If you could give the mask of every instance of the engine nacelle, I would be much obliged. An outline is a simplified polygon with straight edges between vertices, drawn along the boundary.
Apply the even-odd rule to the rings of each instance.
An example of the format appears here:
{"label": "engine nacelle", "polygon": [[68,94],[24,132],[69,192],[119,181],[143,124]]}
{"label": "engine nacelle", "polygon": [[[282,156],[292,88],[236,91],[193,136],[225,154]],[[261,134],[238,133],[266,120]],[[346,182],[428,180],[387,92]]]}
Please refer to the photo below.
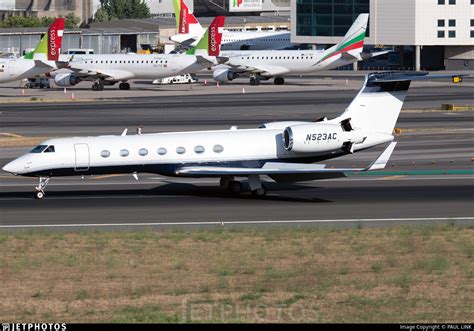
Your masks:
{"label": "engine nacelle", "polygon": [[80,78],[70,73],[61,73],[54,76],[54,78],[55,84],[62,87],[73,86],[77,84],[81,81]]}
{"label": "engine nacelle", "polygon": [[307,124],[290,126],[285,129],[283,135],[283,142],[285,150],[299,153],[304,153],[327,152],[342,148],[345,141],[345,133],[340,125],[334,124]]}
{"label": "engine nacelle", "polygon": [[238,74],[229,69],[225,68],[227,69],[217,69],[213,71],[213,79],[216,81],[222,82],[231,81],[239,76],[238,75]]}

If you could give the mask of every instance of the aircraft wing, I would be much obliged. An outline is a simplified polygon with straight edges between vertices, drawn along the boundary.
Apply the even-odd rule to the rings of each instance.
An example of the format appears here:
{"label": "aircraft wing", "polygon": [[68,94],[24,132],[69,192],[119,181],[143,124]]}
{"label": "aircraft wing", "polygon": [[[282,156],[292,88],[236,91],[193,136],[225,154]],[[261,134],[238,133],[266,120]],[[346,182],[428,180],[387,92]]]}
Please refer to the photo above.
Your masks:
{"label": "aircraft wing", "polygon": [[237,176],[260,175],[267,175],[272,177],[277,176],[296,176],[300,175],[306,178],[305,175],[317,175],[312,178],[323,178],[344,177],[345,173],[378,170],[383,169],[388,161],[397,143],[393,141],[379,156],[379,157],[366,168],[327,168],[322,164],[306,164],[290,163],[268,162],[260,168],[229,167],[221,166],[184,166],[176,170],[176,175],[193,177],[206,176]]}
{"label": "aircraft wing", "polygon": [[290,70],[287,68],[279,66],[255,65],[257,66],[241,65],[232,65],[231,58],[224,64],[234,69],[234,71],[241,73],[258,74],[265,77],[269,77],[282,75],[288,73]]}
{"label": "aircraft wing", "polygon": [[211,66],[215,64],[215,62],[205,57],[200,55],[196,55],[197,64],[198,63],[203,65],[207,65]]}
{"label": "aircraft wing", "polygon": [[95,80],[100,78],[105,80],[116,81],[132,79],[135,77],[131,72],[122,70],[101,70],[93,71],[85,69],[77,68],[73,66],[69,66],[68,69],[72,71],[77,75],[83,80]]}
{"label": "aircraft wing", "polygon": [[50,69],[54,69],[54,67],[45,62],[44,62],[41,60],[34,60],[35,66],[35,67],[40,68]]}

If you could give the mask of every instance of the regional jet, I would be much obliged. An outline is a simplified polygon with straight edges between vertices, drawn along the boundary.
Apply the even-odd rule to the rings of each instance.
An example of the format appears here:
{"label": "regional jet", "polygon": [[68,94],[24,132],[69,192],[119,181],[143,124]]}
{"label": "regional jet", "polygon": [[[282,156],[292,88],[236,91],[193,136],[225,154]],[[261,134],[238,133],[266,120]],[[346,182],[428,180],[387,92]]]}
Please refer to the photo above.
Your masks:
{"label": "regional jet", "polygon": [[96,92],[104,89],[104,85],[113,85],[120,81],[119,90],[130,90],[130,85],[127,81],[131,79],[153,79],[174,76],[184,73],[192,73],[212,66],[215,62],[215,56],[219,54],[219,49],[221,34],[220,29],[224,23],[224,17],[216,17],[197,45],[186,53],[180,54],[96,54],[73,56],[72,60],[62,62],[62,70],[51,73],[56,85],[64,87],[73,86],[83,81],[94,81],[92,88]]}
{"label": "regional jet", "polygon": [[10,82],[27,78],[31,78],[49,73],[52,70],[57,68],[55,63],[59,58],[65,22],[64,18],[58,18],[53,22],[48,31],[41,39],[34,50],[19,58],[0,58],[0,83]]}
{"label": "regional jet", "polygon": [[262,79],[267,80],[273,77],[275,85],[280,85],[284,84],[284,75],[293,74],[306,74],[324,70],[329,70],[390,52],[391,51],[385,51],[370,53],[363,52],[364,41],[369,15],[370,14],[360,14],[342,40],[337,44],[326,50],[287,50],[233,51],[222,51],[219,55],[218,59],[220,64],[213,68],[213,76],[214,80],[221,82],[231,81],[240,75],[245,74],[250,75],[250,85],[258,85]]}
{"label": "regional jet", "polygon": [[[426,73],[374,73],[367,75],[362,88],[344,112],[339,116],[330,120],[325,118],[315,122],[292,121],[267,123],[253,129],[238,129],[234,127],[228,130],[162,133],[127,135],[125,130],[122,135],[49,139],[36,146],[28,153],[4,165],[3,170],[12,174],[39,178],[39,184],[36,188],[36,198],[43,199],[50,178],[58,176],[78,176],[112,174],[131,174],[137,178],[137,173],[148,173],[179,177],[220,177],[220,185],[235,194],[242,193],[244,185],[236,178],[248,178],[248,185],[252,194],[256,196],[263,196],[268,192],[260,177],[267,176],[277,182],[296,182],[342,177],[349,173],[384,169],[395,147],[393,131],[409,87],[412,80],[453,77],[449,75],[430,76]],[[372,147],[388,143],[388,147],[369,166],[362,168],[329,168],[318,162],[362,151]]]}
{"label": "regional jet", "polygon": [[[222,32],[222,50],[257,50],[284,49],[292,46],[290,38],[292,34],[288,31],[243,31],[235,32],[224,29]],[[173,0],[176,20],[176,26],[178,34],[170,37],[170,40],[181,44],[185,46],[195,46],[205,31],[197,19],[189,9],[183,0]]]}

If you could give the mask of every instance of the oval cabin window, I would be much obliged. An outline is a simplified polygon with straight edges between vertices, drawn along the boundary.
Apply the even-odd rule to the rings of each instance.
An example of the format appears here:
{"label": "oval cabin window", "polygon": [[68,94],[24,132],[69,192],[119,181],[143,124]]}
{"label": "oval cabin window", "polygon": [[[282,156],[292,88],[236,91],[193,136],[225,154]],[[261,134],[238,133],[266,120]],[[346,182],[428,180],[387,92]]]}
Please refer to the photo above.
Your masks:
{"label": "oval cabin window", "polygon": [[100,157],[106,158],[110,156],[110,151],[106,150],[102,150],[104,151],[101,151],[100,155],[102,156]]}
{"label": "oval cabin window", "polygon": [[139,153],[140,156],[146,156],[148,154],[148,150],[144,148],[143,148],[141,149],[140,149],[138,153]]}
{"label": "oval cabin window", "polygon": [[165,155],[167,152],[166,148],[159,148],[157,151],[158,154],[161,155]]}
{"label": "oval cabin window", "polygon": [[180,154],[184,154],[186,151],[187,150],[183,147],[178,147],[176,150],[177,153]]}
{"label": "oval cabin window", "polygon": [[223,152],[224,149],[222,145],[215,145],[213,149],[213,150],[215,153],[219,153]]}
{"label": "oval cabin window", "polygon": [[195,153],[200,154],[204,153],[205,149],[203,146],[199,145],[194,148]]}
{"label": "oval cabin window", "polygon": [[120,152],[120,156],[125,157],[129,155],[129,151],[125,149],[122,149]]}

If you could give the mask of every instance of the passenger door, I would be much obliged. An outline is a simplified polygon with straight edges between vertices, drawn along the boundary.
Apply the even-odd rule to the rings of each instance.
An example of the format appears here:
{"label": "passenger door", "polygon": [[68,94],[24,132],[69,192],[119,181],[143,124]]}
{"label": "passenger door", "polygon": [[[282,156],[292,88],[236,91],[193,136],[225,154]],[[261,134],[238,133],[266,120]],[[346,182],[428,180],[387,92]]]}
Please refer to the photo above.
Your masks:
{"label": "passenger door", "polygon": [[75,151],[75,171],[87,171],[89,168],[90,164],[90,160],[89,149],[88,144],[76,144],[74,145]]}

